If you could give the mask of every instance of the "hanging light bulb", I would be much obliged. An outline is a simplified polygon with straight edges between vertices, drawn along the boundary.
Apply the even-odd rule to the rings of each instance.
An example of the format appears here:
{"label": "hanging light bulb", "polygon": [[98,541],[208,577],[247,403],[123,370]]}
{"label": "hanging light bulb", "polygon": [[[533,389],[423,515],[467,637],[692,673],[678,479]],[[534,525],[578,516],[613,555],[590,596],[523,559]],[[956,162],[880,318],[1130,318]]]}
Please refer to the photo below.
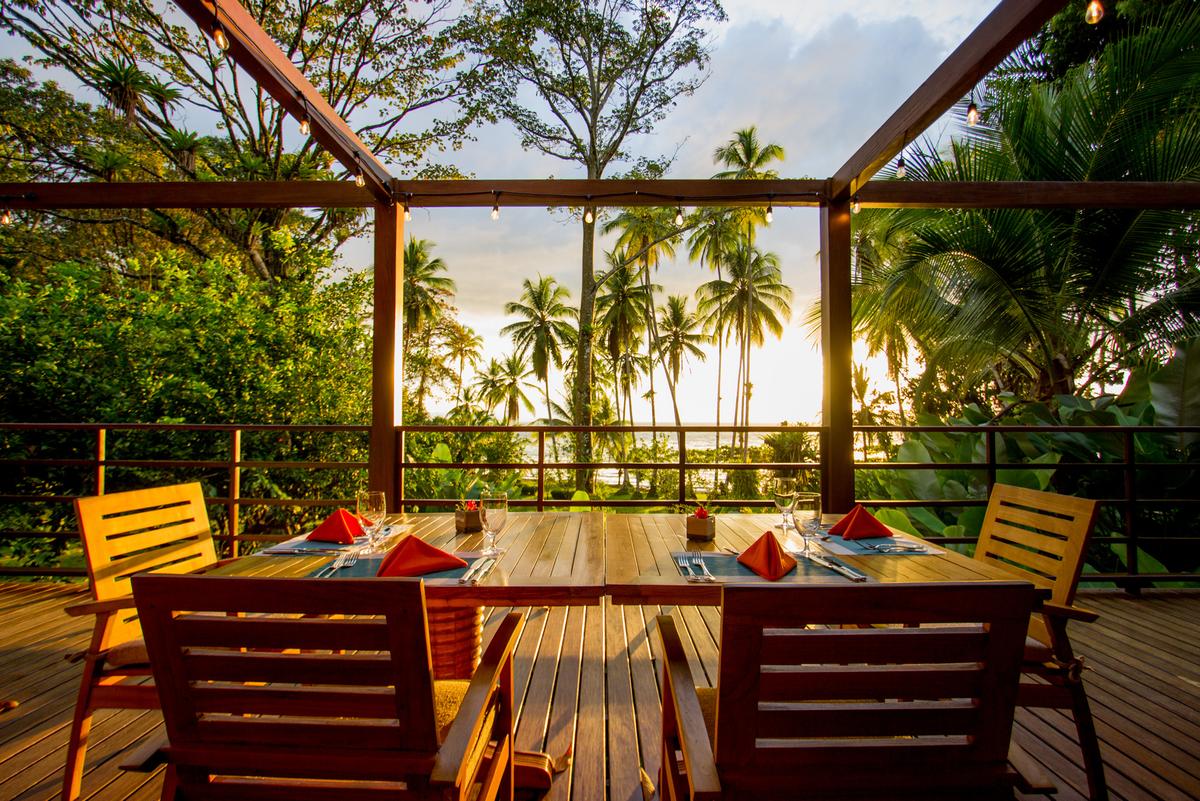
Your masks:
{"label": "hanging light bulb", "polygon": [[10,209],[4,209],[0,214],[0,225],[5,226],[10,225],[12,221],[12,217]]}
{"label": "hanging light bulb", "polygon": [[310,134],[311,128],[310,122],[306,115],[299,119],[299,131],[301,135],[306,136]]}
{"label": "hanging light bulb", "polygon": [[966,116],[967,125],[974,128],[980,120],[980,113],[978,108],[972,97],[967,109]]}
{"label": "hanging light bulb", "polygon": [[765,218],[765,222],[770,225],[773,221],[773,206],[769,203],[766,209]]}
{"label": "hanging light bulb", "polygon": [[213,41],[221,51],[228,51],[230,44],[229,38],[223,28],[219,23],[214,23],[212,34]]}
{"label": "hanging light bulb", "polygon": [[682,227],[684,223],[684,218],[683,211],[681,206],[678,206],[675,214],[674,223],[676,227]]}
{"label": "hanging light bulb", "polygon": [[491,219],[494,221],[499,220],[500,216],[499,198],[499,194],[497,191],[494,195],[494,203],[491,212]]}
{"label": "hanging light bulb", "polygon": [[907,169],[903,153],[901,153],[897,165],[896,173],[895,174],[897,179],[904,179],[907,173]]}
{"label": "hanging light bulb", "polygon": [[366,183],[365,175],[361,172],[356,174],[355,181],[356,185],[360,188],[365,187]]}
{"label": "hanging light bulb", "polygon": [[403,207],[403,218],[405,222],[411,221],[412,217],[411,211],[410,207],[411,195],[406,196]]}
{"label": "hanging light bulb", "polygon": [[594,222],[594,216],[593,212],[591,208],[587,208],[584,213],[583,217],[584,223],[590,224]]}
{"label": "hanging light bulb", "polygon": [[1100,0],[1090,0],[1086,8],[1084,18],[1086,23],[1090,25],[1094,25],[1101,21],[1105,13],[1104,7]]}
{"label": "hanging light bulb", "polygon": [[851,213],[857,215],[861,210],[861,202],[856,194],[851,200],[850,205],[850,209]]}

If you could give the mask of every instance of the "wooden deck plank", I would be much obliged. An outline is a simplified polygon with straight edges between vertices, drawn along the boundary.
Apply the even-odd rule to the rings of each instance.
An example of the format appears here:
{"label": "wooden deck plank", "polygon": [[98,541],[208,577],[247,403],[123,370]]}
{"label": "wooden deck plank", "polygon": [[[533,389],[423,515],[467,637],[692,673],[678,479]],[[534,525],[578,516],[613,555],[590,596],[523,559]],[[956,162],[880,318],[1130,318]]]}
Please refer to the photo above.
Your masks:
{"label": "wooden deck plank", "polygon": [[[720,616],[714,607],[621,607],[606,603],[602,606],[527,610],[531,622],[517,649],[521,710],[518,745],[559,755],[572,745],[575,756],[571,771],[558,777],[548,799],[641,801],[637,770],[640,765],[655,777],[660,710],[655,616],[663,611],[677,619],[699,682],[715,680]],[[1078,603],[1101,613],[1099,623],[1071,626],[1073,641],[1091,669],[1086,674],[1114,799],[1182,799],[1200,796],[1200,592],[1169,591],[1131,598],[1118,593],[1083,591]],[[22,705],[0,716],[0,797],[34,801],[57,798],[63,752],[80,666],[66,663],[62,656],[85,645],[90,621],[65,616],[63,608],[83,597],[75,586],[0,583],[0,697],[17,699]],[[98,712],[84,783],[85,798],[95,801],[148,801],[158,796],[161,774],[121,774],[116,755],[157,728],[157,712]],[[1019,711],[1014,732],[1018,742],[1056,781],[1062,801],[1085,798],[1086,788],[1070,716],[1054,710]],[[551,521],[534,538],[538,550],[526,553],[530,569],[554,575],[570,569],[558,544],[578,535],[560,521]],[[507,609],[488,609],[484,639]],[[663,532],[634,532],[630,536],[663,542]],[[650,551],[650,559],[660,565],[666,553]]]}

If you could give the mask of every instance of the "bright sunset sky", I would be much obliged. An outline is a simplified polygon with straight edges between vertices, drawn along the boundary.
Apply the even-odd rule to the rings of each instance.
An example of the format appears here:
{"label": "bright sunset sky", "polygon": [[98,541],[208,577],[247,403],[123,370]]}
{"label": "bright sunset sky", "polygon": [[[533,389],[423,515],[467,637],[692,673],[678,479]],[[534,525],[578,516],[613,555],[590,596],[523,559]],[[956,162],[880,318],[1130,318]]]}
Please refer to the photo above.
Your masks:
{"label": "bright sunset sky", "polygon": [[[633,154],[651,156],[678,151],[669,178],[707,178],[717,171],[710,154],[739,128],[756,124],[761,141],[782,144],[788,157],[778,168],[782,177],[826,177],[832,174],[995,6],[994,0],[730,0],[725,5],[730,20],[716,30],[709,79],[693,97],[683,99],[651,136],[626,140]],[[578,299],[581,226],[566,216],[537,208],[506,208],[494,223],[485,209],[415,211],[405,233],[437,242],[435,254],[445,259],[458,286],[457,303],[464,321],[485,338],[485,358],[508,353],[512,346],[498,331],[507,323],[502,304],[519,297],[522,278],[550,274],[572,290],[572,303]],[[820,421],[820,351],[800,325],[806,309],[819,298],[817,210],[776,208],[773,225],[759,233],[759,246],[779,255],[785,280],[794,290],[793,316],[781,341],[773,340],[752,355],[753,422]],[[478,132],[478,141],[445,158],[478,178],[583,178],[574,166],[523,150],[512,127],[503,124]],[[687,366],[680,383],[681,416],[685,422],[713,422],[715,408],[716,348],[706,363]],[[675,262],[662,264],[654,279],[669,293],[688,293],[715,275],[688,259],[682,247]],[[727,351],[722,422],[730,421],[736,362]],[[672,422],[669,396],[660,370],[656,378],[658,421]],[[943,142],[954,124],[944,120],[925,134]],[[612,237],[598,240],[596,259],[599,272]],[[635,402],[636,423],[649,423],[648,403]],[[530,393],[537,407],[531,419],[545,414],[539,393]],[[881,391],[890,389],[877,366]],[[551,376],[552,394],[563,385]],[[432,410],[444,410],[449,404],[433,403]]]}

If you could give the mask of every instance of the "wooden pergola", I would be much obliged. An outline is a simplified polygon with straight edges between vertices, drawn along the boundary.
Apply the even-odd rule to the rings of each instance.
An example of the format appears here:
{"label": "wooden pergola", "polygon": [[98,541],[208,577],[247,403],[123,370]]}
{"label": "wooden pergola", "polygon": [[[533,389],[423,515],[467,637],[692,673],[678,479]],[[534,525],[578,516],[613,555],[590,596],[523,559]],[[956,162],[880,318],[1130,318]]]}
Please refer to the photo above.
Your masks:
{"label": "wooden pergola", "polygon": [[711,180],[516,180],[408,181],[394,178],[238,1],[174,0],[209,35],[219,26],[229,40],[228,55],[293,116],[310,120],[311,135],[359,181],[95,183],[0,183],[0,202],[11,209],[214,208],[372,208],[374,213],[374,312],[372,413],[369,465],[369,486],[387,492],[393,507],[396,501],[397,427],[401,422],[399,394],[404,208],[491,207],[499,196],[506,206],[623,207],[645,205],[698,206],[804,206],[820,208],[823,387],[823,424],[828,431],[824,493],[827,511],[846,512],[854,503],[851,289],[851,199],[869,207],[975,208],[1200,208],[1200,183],[1058,182],[944,183],[872,180],[873,176],[902,150],[913,132],[923,131],[963,97],[1019,45],[1065,5],[1065,0],[1003,0],[834,175],[824,180],[752,180],[735,182]]}

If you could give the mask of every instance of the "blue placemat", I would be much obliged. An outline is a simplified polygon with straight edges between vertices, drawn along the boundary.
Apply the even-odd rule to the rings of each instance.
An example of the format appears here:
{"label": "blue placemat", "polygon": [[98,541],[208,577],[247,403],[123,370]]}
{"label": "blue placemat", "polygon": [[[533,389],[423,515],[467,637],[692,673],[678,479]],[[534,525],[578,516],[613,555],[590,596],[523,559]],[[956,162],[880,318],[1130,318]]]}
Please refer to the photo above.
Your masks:
{"label": "blue placemat", "polygon": [[[733,581],[744,579],[755,581],[764,581],[762,577],[739,562],[736,555],[713,552],[672,552],[672,558],[683,556],[691,559],[698,555],[702,557],[711,574],[719,580],[728,580]],[[822,577],[840,574],[800,557],[795,557],[797,564],[795,569],[773,583],[802,583],[810,577]],[[686,576],[676,563],[680,575]],[[832,562],[837,561],[834,557],[826,556]]]}
{"label": "blue placemat", "polygon": [[[375,577],[386,554],[372,554],[359,557],[355,564],[340,569],[330,576],[323,576],[330,578],[364,578]],[[419,577],[426,580],[439,579],[457,579],[464,575],[476,561],[482,557],[477,554],[465,554],[461,553],[456,555],[468,562],[467,566],[438,572],[425,574]],[[324,570],[325,565],[310,572],[307,577],[315,577]]]}
{"label": "blue placemat", "polygon": [[354,543],[341,543],[326,541],[309,541],[302,536],[265,548],[258,552],[259,555],[305,555],[301,552],[311,551],[315,552],[334,551],[365,544],[367,538],[357,538]]}

